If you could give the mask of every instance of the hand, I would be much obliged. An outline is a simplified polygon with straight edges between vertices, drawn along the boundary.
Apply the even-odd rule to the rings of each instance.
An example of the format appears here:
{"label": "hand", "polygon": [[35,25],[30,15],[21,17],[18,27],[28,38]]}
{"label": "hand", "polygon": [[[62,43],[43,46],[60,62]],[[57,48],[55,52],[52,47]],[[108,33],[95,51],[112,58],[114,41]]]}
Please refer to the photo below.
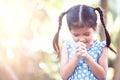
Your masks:
{"label": "hand", "polygon": [[86,56],[87,52],[86,48],[86,44],[84,44],[84,43],[79,41],[79,42],[76,43],[76,56],[79,58],[83,57],[84,58]]}

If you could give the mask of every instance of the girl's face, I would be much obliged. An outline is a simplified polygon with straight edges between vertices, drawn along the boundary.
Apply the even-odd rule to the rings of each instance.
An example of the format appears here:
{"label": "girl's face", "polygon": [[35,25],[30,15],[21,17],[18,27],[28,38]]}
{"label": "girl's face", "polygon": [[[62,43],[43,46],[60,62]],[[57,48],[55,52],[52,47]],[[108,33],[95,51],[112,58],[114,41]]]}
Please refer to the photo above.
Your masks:
{"label": "girl's face", "polygon": [[93,28],[86,27],[78,28],[71,27],[71,30],[70,31],[75,42],[78,42],[79,41],[84,43],[84,45],[85,43],[87,48],[91,47],[92,44],[94,40],[93,37],[93,35],[95,31]]}

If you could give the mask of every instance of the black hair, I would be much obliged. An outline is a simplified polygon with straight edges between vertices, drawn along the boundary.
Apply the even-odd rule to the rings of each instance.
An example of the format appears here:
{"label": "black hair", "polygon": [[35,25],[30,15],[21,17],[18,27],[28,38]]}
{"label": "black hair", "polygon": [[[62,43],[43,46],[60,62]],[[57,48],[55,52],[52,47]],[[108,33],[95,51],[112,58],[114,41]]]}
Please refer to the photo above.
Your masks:
{"label": "black hair", "polygon": [[82,27],[87,26],[93,28],[94,30],[96,26],[97,16],[95,13],[94,8],[90,7],[91,6],[81,5],[77,5],[75,6],[70,9],[69,10],[67,14],[66,13],[67,17],[67,21],[68,27],[71,31],[71,26],[78,27]]}
{"label": "black hair", "polygon": [[106,28],[103,17],[103,13],[101,9],[99,7],[94,9],[97,10],[99,13],[101,22],[104,28],[106,37],[106,43],[107,41],[106,46],[115,53],[117,53],[115,50],[110,47],[111,41],[110,35],[109,34]]}
{"label": "black hair", "polygon": [[58,30],[54,37],[53,42],[53,46],[54,50],[58,53],[58,57],[60,54],[59,44],[59,34],[62,24],[62,20],[65,14],[66,14],[66,17],[69,30],[71,30],[71,27],[77,27],[75,28],[79,27],[83,27],[85,26],[90,27],[94,29],[95,29],[97,22],[96,24],[97,20],[97,14],[94,12],[97,11],[99,12],[101,22],[104,28],[105,33],[106,37],[106,46],[112,50],[112,51],[116,53],[110,46],[111,42],[111,39],[109,34],[106,28],[103,17],[103,13],[101,9],[99,7],[95,8],[85,5],[76,5],[72,7],[65,12],[61,13],[59,17],[59,21],[58,21],[59,23]]}

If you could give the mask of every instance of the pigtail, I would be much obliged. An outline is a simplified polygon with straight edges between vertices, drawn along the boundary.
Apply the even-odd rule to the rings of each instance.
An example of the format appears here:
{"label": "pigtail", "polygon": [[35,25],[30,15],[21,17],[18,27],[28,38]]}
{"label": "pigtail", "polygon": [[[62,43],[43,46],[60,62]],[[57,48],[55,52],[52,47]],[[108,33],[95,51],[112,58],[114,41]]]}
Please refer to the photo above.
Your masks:
{"label": "pigtail", "polygon": [[101,9],[99,7],[94,9],[97,10],[99,13],[101,22],[104,28],[106,37],[106,46],[115,53],[117,52],[110,47],[111,41],[110,35],[109,34],[106,28],[103,17],[103,13]]}
{"label": "pigtail", "polygon": [[58,57],[60,53],[59,44],[59,34],[62,24],[62,20],[64,16],[66,13],[67,12],[62,12],[64,13],[61,13],[59,17],[59,22],[58,20],[59,23],[58,30],[53,39],[53,47],[56,52],[58,55]]}

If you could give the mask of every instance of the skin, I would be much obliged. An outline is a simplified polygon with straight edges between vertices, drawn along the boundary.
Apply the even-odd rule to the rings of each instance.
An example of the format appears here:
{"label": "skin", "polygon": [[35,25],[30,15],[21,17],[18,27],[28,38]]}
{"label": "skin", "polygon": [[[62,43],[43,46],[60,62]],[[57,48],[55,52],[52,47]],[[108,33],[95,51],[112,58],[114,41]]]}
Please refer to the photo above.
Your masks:
{"label": "skin", "polygon": [[108,56],[107,58],[108,49],[105,45],[105,47],[103,47],[102,51],[102,55],[100,57],[98,61],[98,62],[97,64],[87,52],[86,49],[89,48],[90,48],[94,41],[94,35],[93,35],[95,31],[95,29],[87,27],[79,28],[74,28],[72,26],[70,31],[74,40],[76,43],[76,53],[72,60],[70,62],[68,58],[68,53],[66,47],[66,46],[67,45],[63,44],[61,50],[60,66],[60,74],[63,80],[67,80],[73,73],[79,61],[79,59],[83,57],[84,59],[85,57],[86,62],[89,66],[91,69],[93,73],[98,79],[98,80],[102,80],[106,78],[108,65],[108,60],[107,62]]}

